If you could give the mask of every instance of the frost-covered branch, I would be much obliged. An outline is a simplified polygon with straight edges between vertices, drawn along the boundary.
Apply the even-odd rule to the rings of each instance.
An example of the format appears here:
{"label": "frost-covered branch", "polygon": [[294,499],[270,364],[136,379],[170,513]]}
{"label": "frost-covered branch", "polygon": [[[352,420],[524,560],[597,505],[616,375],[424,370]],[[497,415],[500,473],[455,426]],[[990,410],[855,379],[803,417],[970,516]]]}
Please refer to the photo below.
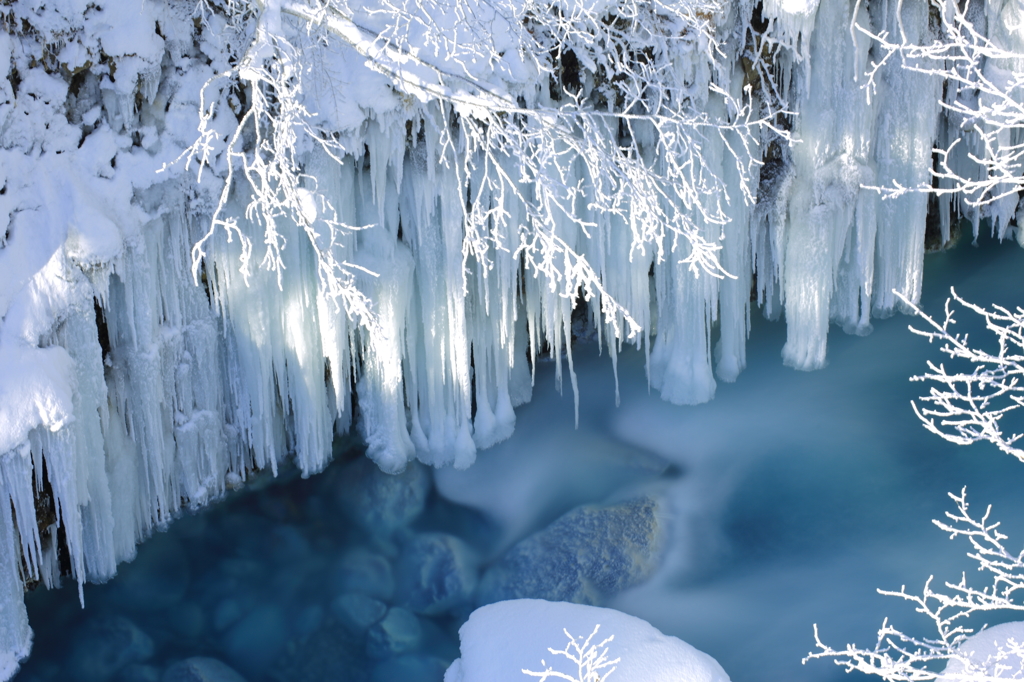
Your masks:
{"label": "frost-covered branch", "polygon": [[[991,506],[980,516],[971,515],[964,490],[958,495],[949,493],[956,506],[955,512],[946,512],[946,520],[933,522],[952,538],[966,537],[973,548],[967,555],[978,564],[978,569],[988,580],[982,588],[969,585],[965,573],[957,583],[947,582],[940,588],[933,588],[934,577],[930,577],[919,594],[909,593],[904,585],[899,591],[878,590],[880,594],[898,597],[912,603],[917,611],[930,619],[936,629],[934,638],[919,638],[905,634],[885,619],[872,649],[862,649],[851,643],[841,650],[822,643],[815,625],[815,641],[818,650],[808,655],[804,660],[828,658],[849,671],[855,670],[881,677],[890,682],[915,682],[938,679],[961,679],[979,682],[1002,677],[989,672],[998,661],[980,660],[973,649],[963,645],[975,631],[965,623],[972,614],[993,611],[1024,612],[1024,605],[1014,599],[1024,587],[1024,551],[1014,552],[1005,547],[1006,536],[998,530],[999,523],[990,520]],[[1002,660],[1020,654],[1020,647],[1013,643],[998,652]],[[946,674],[936,666],[944,662],[947,672],[957,669],[956,675]]]}
{"label": "frost-covered branch", "polygon": [[872,64],[865,87],[870,94],[875,91],[877,79],[885,63],[897,60],[903,68],[941,79],[946,87],[942,103],[950,126],[943,147],[936,149],[937,163],[932,172],[934,183],[919,187],[888,186],[878,188],[885,197],[895,197],[910,191],[924,191],[941,195],[960,194],[965,205],[975,208],[992,205],[1007,198],[1015,208],[1018,193],[1024,188],[1024,143],[1021,138],[1024,122],[1024,47],[1020,39],[1020,17],[1013,19],[1013,2],[1001,11],[995,2],[988,18],[989,30],[984,29],[986,6],[978,1],[931,0],[932,14],[939,26],[939,37],[928,44],[914,44],[903,34],[877,33],[857,24],[855,28],[873,38],[880,55]]}
{"label": "frost-covered branch", "polygon": [[[220,231],[241,243],[241,270],[250,273],[253,240],[230,209],[231,197],[248,195],[244,219],[264,232],[263,268],[280,273],[285,244],[276,224],[286,218],[303,227],[317,254],[321,285],[348,310],[364,308],[345,258],[336,250],[336,233],[352,228],[339,222],[303,165],[310,148],[320,148],[338,163],[362,163],[364,149],[360,131],[340,130],[312,102],[308,84],[319,49],[352,49],[367,68],[385,77],[391,91],[403,99],[406,143],[413,148],[424,135],[433,138],[431,163],[454,169],[464,195],[463,256],[489,270],[489,250],[513,248],[525,268],[566,299],[598,297],[606,321],[623,337],[633,337],[641,326],[605,287],[600,270],[575,235],[588,239],[595,220],[616,216],[629,226],[633,252],[683,262],[695,276],[730,277],[719,260],[721,226],[729,221],[724,206],[732,201],[755,202],[763,136],[788,140],[788,132],[775,125],[784,108],[758,46],[747,57],[759,89],[728,84],[736,77],[723,51],[715,21],[724,10],[715,0],[631,0],[610,6],[528,0],[380,0],[372,4],[338,0],[232,0],[213,7],[208,0],[202,8],[222,15],[249,42],[231,69],[208,84],[192,159],[219,168],[226,181],[209,230],[192,253],[197,274],[209,239]],[[723,145],[740,181],[731,194],[705,154],[710,145]],[[239,124],[225,136],[223,107],[233,101]],[[741,42],[761,40],[745,22],[740,24]],[[525,208],[525,216],[510,210],[512,202]]]}
{"label": "frost-covered branch", "polygon": [[[928,374],[912,377],[913,381],[933,382],[928,394],[920,398],[921,405],[912,401],[915,413],[928,430],[951,442],[961,445],[984,441],[994,444],[1002,451],[1024,462],[1024,450],[1017,445],[1023,434],[1003,432],[1003,420],[1024,405],[1024,387],[1020,384],[1024,375],[1024,310],[1019,307],[1014,311],[998,306],[986,309],[966,301],[951,288],[951,297],[946,302],[944,320],[938,322],[904,298],[904,303],[927,323],[928,329],[910,328],[914,333],[942,344],[940,350],[953,361],[969,363],[970,367],[962,371],[950,370],[942,363],[928,362]],[[954,302],[980,316],[985,321],[985,329],[995,336],[995,348],[991,351],[982,349],[965,334],[955,333]]]}
{"label": "frost-covered branch", "polygon": [[[864,649],[852,644],[838,650],[821,642],[815,625],[816,650],[804,660],[828,658],[848,670],[877,675],[891,682],[915,682],[934,679],[979,681],[1021,676],[1022,644],[1012,637],[983,647],[967,620],[976,613],[1024,611],[1019,595],[1024,588],[1024,552],[1008,549],[998,523],[991,520],[991,506],[980,516],[971,513],[964,488],[959,495],[949,493],[957,508],[933,523],[952,538],[965,537],[972,547],[967,554],[987,580],[980,587],[969,584],[965,573],[957,583],[947,582],[937,589],[931,576],[919,594],[908,592],[905,585],[898,591],[878,590],[880,594],[898,597],[913,604],[917,612],[927,616],[935,627],[934,638],[912,637],[884,620],[873,649]],[[949,371],[943,363],[928,362],[929,372],[911,380],[935,382],[928,394],[912,404],[916,415],[930,432],[961,446],[985,440],[1024,462],[1024,450],[1016,446],[1021,434],[1004,434],[1000,420],[1021,406],[1024,397],[1019,383],[1024,370],[1024,310],[993,306],[987,309],[964,300],[952,288],[942,321],[932,318],[903,296],[899,298],[927,323],[927,329],[909,328],[914,333],[941,344],[941,351],[954,362],[970,365],[963,371]],[[996,340],[995,351],[983,350],[968,334],[955,332],[954,303],[979,315]],[[990,655],[978,655],[980,647],[993,650]]]}
{"label": "frost-covered branch", "polygon": [[601,625],[598,624],[586,639],[573,637],[566,628],[562,630],[569,640],[564,649],[560,650],[549,648],[551,654],[564,657],[576,665],[577,669],[575,676],[555,670],[542,659],[541,664],[546,668],[542,671],[534,671],[523,669],[522,673],[528,676],[539,678],[540,682],[546,682],[551,678],[565,680],[569,682],[605,682],[615,670],[620,658],[608,660],[608,643],[614,640],[614,634],[597,644],[590,643],[597,634]]}

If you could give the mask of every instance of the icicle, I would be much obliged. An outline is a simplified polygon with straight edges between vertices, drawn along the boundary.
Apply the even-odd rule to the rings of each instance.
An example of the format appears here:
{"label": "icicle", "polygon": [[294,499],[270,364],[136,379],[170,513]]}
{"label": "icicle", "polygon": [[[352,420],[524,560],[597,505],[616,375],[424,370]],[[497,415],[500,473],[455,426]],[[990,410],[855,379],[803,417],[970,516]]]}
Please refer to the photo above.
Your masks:
{"label": "icicle", "polygon": [[[935,78],[906,69],[897,61],[891,61],[884,69],[879,80],[877,130],[875,134],[877,171],[879,177],[906,187],[917,187],[931,183],[930,170],[940,111],[941,83]],[[921,293],[928,196],[917,192],[878,202],[875,277],[873,296],[873,314],[886,317],[897,307],[903,307],[893,290],[916,304]],[[892,33],[902,31],[908,40],[916,44],[927,44],[935,38],[929,28],[929,8],[923,3],[889,3],[888,14],[878,18],[883,30]],[[861,253],[869,252],[870,244],[861,244]]]}
{"label": "icicle", "polygon": [[[822,0],[811,44],[811,61],[829,64],[830,68],[812,69],[806,88],[801,91],[796,135],[800,140],[793,150],[794,183],[790,200],[782,278],[787,328],[787,341],[782,353],[786,364],[802,370],[816,369],[825,366],[827,338],[832,298],[844,247],[855,224],[860,186],[871,182],[873,175],[869,158],[874,111],[853,81],[853,74],[863,71],[864,64],[852,62],[854,52],[849,48],[850,9],[846,0]],[[867,58],[867,49],[856,52]]]}
{"label": "icicle", "polygon": [[[20,577],[20,550],[10,506],[4,496],[0,496],[0,560],[0,680],[11,679],[18,668],[19,662],[28,656],[31,647],[32,635],[24,602],[24,585]],[[12,454],[0,455],[4,459]]]}
{"label": "icicle", "polygon": [[20,551],[25,567],[24,575],[19,565],[18,572],[25,580],[40,580],[42,572],[42,549],[36,520],[35,499],[32,483],[32,461],[27,443],[20,448],[0,457],[0,507],[8,507],[14,509],[14,519],[17,523],[17,536],[20,540]]}

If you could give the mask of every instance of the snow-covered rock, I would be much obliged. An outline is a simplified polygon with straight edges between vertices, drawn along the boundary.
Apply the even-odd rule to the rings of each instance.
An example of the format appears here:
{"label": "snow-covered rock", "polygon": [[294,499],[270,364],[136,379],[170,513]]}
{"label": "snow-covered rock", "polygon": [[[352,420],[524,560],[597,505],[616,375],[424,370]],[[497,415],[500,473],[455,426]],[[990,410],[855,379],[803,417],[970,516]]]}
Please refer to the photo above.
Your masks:
{"label": "snow-covered rock", "polygon": [[1024,673],[1024,621],[1017,621],[997,625],[983,630],[971,636],[957,648],[958,655],[963,655],[970,666],[965,665],[965,661],[953,660],[949,662],[936,682],[954,682],[958,680],[989,679],[1020,679]]}
{"label": "snow-covered rock", "polygon": [[[584,605],[523,599],[495,603],[476,609],[460,630],[460,656],[446,671],[444,682],[522,682],[530,672],[541,673],[549,669],[568,675],[567,679],[584,681],[579,678],[579,667],[569,657],[578,657],[596,647],[597,661],[604,650],[608,665],[598,672],[603,675],[614,667],[612,678],[617,682],[728,682],[729,677],[714,659],[675,637],[664,635],[644,620],[610,609]],[[566,654],[552,653],[549,648]]]}

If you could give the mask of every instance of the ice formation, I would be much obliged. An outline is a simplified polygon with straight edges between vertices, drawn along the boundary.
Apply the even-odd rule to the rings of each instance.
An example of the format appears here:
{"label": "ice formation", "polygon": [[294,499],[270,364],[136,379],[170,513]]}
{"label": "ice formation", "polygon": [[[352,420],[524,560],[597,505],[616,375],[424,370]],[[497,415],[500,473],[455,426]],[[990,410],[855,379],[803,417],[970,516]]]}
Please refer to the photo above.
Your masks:
{"label": "ice formation", "polygon": [[[291,456],[305,476],[325,467],[334,435],[358,427],[379,467],[398,472],[414,457],[434,466],[468,467],[478,451],[509,437],[516,407],[531,398],[533,364],[541,353],[566,364],[574,392],[572,336],[593,331],[612,357],[626,341],[649,349],[649,383],[668,401],[688,405],[712,399],[718,379],[733,382],[743,369],[752,303],[788,323],[784,362],[802,370],[824,366],[830,322],[858,334],[899,306],[892,289],[915,301],[920,293],[928,197],[914,193],[883,201],[865,185],[917,186],[929,179],[932,146],[960,133],[959,122],[941,110],[942,83],[889,60],[877,70],[869,96],[860,88],[875,49],[857,25],[924,43],[936,38],[925,3],[783,0],[681,3],[672,40],[636,28],[673,118],[615,117],[617,98],[655,98],[657,88],[601,82],[615,53],[578,26],[610,31],[612,4],[566,3],[558,13],[575,49],[548,72],[513,39],[542,26],[513,21],[469,0],[456,12],[411,11],[400,27],[367,4],[353,17],[317,13],[303,2],[255,2],[250,24],[225,19],[239,3],[139,2],[137,12],[80,0],[18,1],[5,5],[0,43],[0,213],[7,217],[0,233],[0,680],[9,678],[32,642],[21,594],[27,584],[108,579],[154,528]],[[1008,51],[1024,53],[1017,4],[988,0],[977,20]],[[936,202],[945,240],[954,214],[990,218],[1002,237],[1014,231],[1015,194],[983,211],[957,200]],[[968,176],[978,141],[968,135],[950,162]],[[201,176],[179,159],[200,130]],[[782,103],[793,115],[747,126],[758,110]],[[750,72],[751,48],[770,54],[770,71]],[[252,244],[262,231],[266,267],[254,267]],[[995,76],[1019,70],[1009,57],[990,66]],[[271,116],[244,127],[255,110]],[[473,52],[483,38],[493,52]],[[519,13],[530,3],[503,3]]]}

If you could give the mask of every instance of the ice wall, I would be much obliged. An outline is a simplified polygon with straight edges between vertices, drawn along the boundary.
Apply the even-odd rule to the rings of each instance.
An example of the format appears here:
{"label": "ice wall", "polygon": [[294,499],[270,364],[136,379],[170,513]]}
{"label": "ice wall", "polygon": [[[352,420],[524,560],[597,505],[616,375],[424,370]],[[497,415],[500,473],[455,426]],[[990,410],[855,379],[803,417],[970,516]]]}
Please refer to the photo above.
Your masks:
{"label": "ice wall", "polygon": [[[719,260],[730,277],[695,276],[685,262],[689,246],[669,240],[638,249],[632,234],[643,228],[640,210],[599,211],[587,158],[549,167],[550,180],[581,188],[576,201],[549,212],[548,239],[583,257],[604,289],[586,307],[529,264],[519,226],[532,219],[543,191],[525,182],[518,197],[500,196],[480,169],[516,176],[515,158],[505,152],[463,176],[456,158],[469,144],[446,106],[401,95],[383,73],[366,65],[366,49],[335,42],[306,70],[307,104],[347,151],[336,159],[312,145],[300,145],[302,214],[275,217],[281,268],[239,271],[240,243],[215,232],[193,280],[190,248],[207,232],[231,162],[224,153],[210,158],[201,181],[176,158],[195,140],[203,83],[229,67],[252,36],[228,26],[218,12],[193,17],[194,2],[141,3],[136,13],[71,0],[40,7],[23,1],[8,5],[0,40],[0,212],[6,223],[0,234],[0,680],[10,678],[32,639],[21,597],[27,584],[108,579],[143,539],[185,507],[200,507],[262,468],[274,471],[290,458],[307,476],[326,466],[335,435],[357,428],[381,469],[398,472],[414,457],[435,466],[469,467],[477,451],[507,438],[515,426],[514,408],[531,398],[533,363],[549,355],[575,391],[573,336],[596,337],[615,364],[617,348],[630,341],[647,349],[649,382],[668,401],[688,405],[713,399],[717,379],[733,382],[744,369],[751,307],[787,321],[783,361],[801,370],[822,367],[831,323],[858,334],[870,332],[870,319],[899,308],[893,289],[915,302],[920,295],[928,199],[920,193],[883,201],[864,185],[928,182],[932,146],[960,133],[940,109],[941,82],[888,62],[869,93],[862,89],[874,46],[854,24],[924,43],[936,38],[926,3],[778,0],[761,3],[723,2],[709,20],[714,42],[682,41],[665,69],[699,114],[729,123],[729,101],[758,80],[747,71],[749,40],[764,35],[780,93],[793,113],[777,124],[793,132],[792,147],[768,138],[748,148],[734,129],[701,136],[698,175],[709,179],[687,215],[702,239],[720,245]],[[374,308],[375,326],[362,325],[324,288],[317,251],[328,236]],[[560,106],[536,70],[510,53],[505,63],[472,65],[474,78],[501,71],[500,87],[516,89],[523,105]],[[976,222],[989,216],[1001,236],[1013,235],[1016,201],[1004,200],[984,215],[955,201],[937,206],[945,239],[958,210]],[[990,0],[984,14],[993,37],[1011,49],[1022,50],[1017,4]],[[246,109],[246,92],[227,89],[211,123],[213,146],[228,140]],[[629,137],[651,168],[669,167],[657,132],[639,122],[601,133]],[[223,211],[243,229],[259,232],[248,206],[251,188],[236,174]],[[485,246],[467,244],[467,212],[501,207]],[[621,313],[601,315],[601,305],[612,299],[629,312],[641,332],[628,340]],[[598,85],[584,74],[580,84],[584,102]],[[750,157],[764,163],[751,179],[742,172]],[[1010,60],[990,69],[1019,70]]]}

